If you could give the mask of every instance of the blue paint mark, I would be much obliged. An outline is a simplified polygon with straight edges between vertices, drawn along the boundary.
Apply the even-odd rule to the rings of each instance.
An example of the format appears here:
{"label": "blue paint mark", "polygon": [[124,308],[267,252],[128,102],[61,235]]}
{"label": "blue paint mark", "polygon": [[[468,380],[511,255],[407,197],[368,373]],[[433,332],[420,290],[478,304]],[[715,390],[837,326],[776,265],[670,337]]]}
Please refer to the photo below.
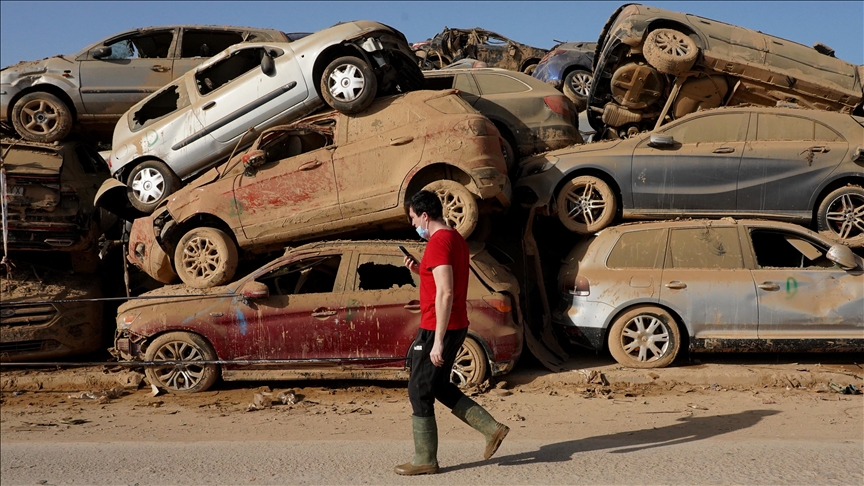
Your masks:
{"label": "blue paint mark", "polygon": [[236,313],[239,323],[239,327],[241,335],[245,336],[247,332],[247,323],[244,314],[241,312]]}

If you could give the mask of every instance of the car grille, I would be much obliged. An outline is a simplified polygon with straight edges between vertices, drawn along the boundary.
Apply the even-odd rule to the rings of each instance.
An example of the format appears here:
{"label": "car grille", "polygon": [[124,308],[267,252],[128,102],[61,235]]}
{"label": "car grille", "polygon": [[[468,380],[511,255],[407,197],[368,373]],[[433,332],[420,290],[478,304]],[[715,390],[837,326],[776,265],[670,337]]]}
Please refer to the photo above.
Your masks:
{"label": "car grille", "polygon": [[0,343],[0,356],[6,356],[25,353],[44,351],[50,351],[58,348],[62,346],[61,342],[51,339],[45,340],[35,340],[12,342],[4,342]]}
{"label": "car grille", "polygon": [[15,326],[38,325],[47,323],[54,319],[58,312],[56,308],[51,305],[16,305],[0,307],[0,326]]}

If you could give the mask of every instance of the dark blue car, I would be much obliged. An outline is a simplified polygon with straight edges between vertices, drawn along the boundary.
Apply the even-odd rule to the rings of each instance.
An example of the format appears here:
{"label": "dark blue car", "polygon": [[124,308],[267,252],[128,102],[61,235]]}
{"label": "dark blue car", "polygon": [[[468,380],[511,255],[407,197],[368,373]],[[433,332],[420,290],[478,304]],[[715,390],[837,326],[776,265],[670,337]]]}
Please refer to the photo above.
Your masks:
{"label": "dark blue car", "polygon": [[556,45],[542,59],[535,70],[533,76],[563,92],[574,104],[579,112],[584,111],[587,104],[587,98],[592,78],[594,53],[597,44],[593,42],[570,42]]}

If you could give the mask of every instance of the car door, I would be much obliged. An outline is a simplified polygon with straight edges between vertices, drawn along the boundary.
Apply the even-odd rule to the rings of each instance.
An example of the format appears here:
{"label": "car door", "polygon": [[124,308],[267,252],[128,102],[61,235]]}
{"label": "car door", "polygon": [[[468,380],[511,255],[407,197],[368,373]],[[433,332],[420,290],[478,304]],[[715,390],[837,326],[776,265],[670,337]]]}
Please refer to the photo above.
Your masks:
{"label": "car door", "polygon": [[258,166],[249,168],[234,180],[234,205],[245,236],[254,243],[262,243],[284,241],[286,236],[313,225],[340,219],[341,215],[332,159],[333,150],[332,139],[326,133],[309,130],[289,130],[279,133],[268,132],[269,141],[261,146],[266,157]]}
{"label": "car door", "polygon": [[809,205],[815,191],[844,158],[848,150],[848,143],[841,135],[825,125],[799,114],[754,113],[752,122],[756,128],[750,130],[739,173],[737,188],[737,208],[739,212],[755,214],[762,213],[797,212],[800,217],[809,218],[811,209]]}
{"label": "car door", "polygon": [[[360,367],[392,367],[402,369],[405,365],[405,359],[416,336],[421,318],[419,299],[419,277],[403,265],[403,257],[393,245],[390,250],[379,248],[357,251],[354,263],[349,271],[343,303],[340,330],[341,355],[352,360],[345,366]],[[416,258],[422,258],[422,252],[412,249]]]}
{"label": "car door", "polygon": [[96,60],[93,56],[95,50],[91,50],[80,62],[79,78],[81,98],[87,113],[93,115],[120,115],[137,102],[169,83],[175,78],[173,69],[176,29],[154,29],[127,35],[108,40],[103,47],[111,47],[111,54]]}
{"label": "car door", "polygon": [[691,339],[757,339],[758,320],[756,292],[750,271],[745,267],[737,227],[705,224],[697,227],[673,227],[670,232],[660,291],[660,301],[667,304],[681,317]]}
{"label": "car door", "polygon": [[632,178],[633,206],[635,211],[660,214],[687,211],[702,213],[727,213],[735,209],[736,187],[739,167],[746,138],[749,114],[745,112],[720,113],[716,112],[690,117],[660,130],[656,133],[673,137],[676,143],[670,147],[649,147],[650,137],[646,138],[635,147],[632,159]]}
{"label": "car door", "polygon": [[222,29],[211,29],[196,27],[180,28],[178,44],[180,52],[174,62],[174,71],[178,77],[199,65],[206,60],[233,45],[244,42],[244,32]]}
{"label": "car door", "polygon": [[[251,127],[256,127],[268,120],[286,112],[299,109],[308,95],[307,87],[298,62],[289,48],[266,48],[259,45],[246,46],[241,44],[227,53],[220,55],[219,59],[198,68],[195,77],[196,85],[200,98],[193,106],[193,111],[204,127],[204,131],[196,137],[211,136],[221,143],[232,142]],[[274,59],[274,72],[269,75],[262,72],[261,63],[266,50]]]}
{"label": "car door", "polygon": [[779,229],[752,226],[747,228],[756,264],[751,271],[757,288],[759,316],[758,337],[762,339],[860,339],[864,334],[864,273],[860,270],[846,271],[838,267],[826,258],[829,245],[821,241],[796,233]]}

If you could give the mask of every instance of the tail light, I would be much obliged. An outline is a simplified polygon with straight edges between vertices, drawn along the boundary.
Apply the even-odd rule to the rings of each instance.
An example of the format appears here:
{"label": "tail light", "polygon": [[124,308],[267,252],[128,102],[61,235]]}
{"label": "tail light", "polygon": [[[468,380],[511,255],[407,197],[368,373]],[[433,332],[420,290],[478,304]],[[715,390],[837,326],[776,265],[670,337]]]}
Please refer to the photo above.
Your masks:
{"label": "tail light", "polygon": [[497,130],[491,122],[484,118],[477,117],[466,120],[457,124],[454,129],[462,132],[470,136],[486,136],[494,134],[497,135]]}
{"label": "tail light", "polygon": [[551,96],[544,97],[544,101],[549,109],[565,118],[567,120],[571,120],[572,116],[570,108],[570,102],[566,97],[553,95]]}
{"label": "tail light", "polygon": [[577,276],[574,285],[569,289],[569,293],[573,295],[578,296],[584,297],[590,295],[590,286],[589,282],[586,278],[581,276]]}
{"label": "tail light", "polygon": [[483,299],[487,304],[501,313],[508,313],[512,311],[512,305],[509,297],[505,296],[484,296]]}

